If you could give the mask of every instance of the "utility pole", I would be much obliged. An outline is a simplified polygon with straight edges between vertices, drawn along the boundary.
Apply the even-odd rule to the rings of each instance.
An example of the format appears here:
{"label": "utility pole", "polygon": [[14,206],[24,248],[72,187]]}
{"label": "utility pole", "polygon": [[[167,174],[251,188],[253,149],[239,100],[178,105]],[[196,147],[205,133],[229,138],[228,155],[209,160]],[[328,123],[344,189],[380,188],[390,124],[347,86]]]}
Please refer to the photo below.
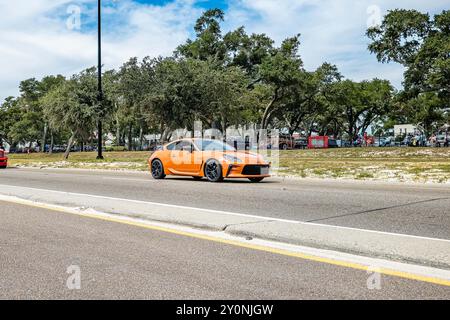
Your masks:
{"label": "utility pole", "polygon": [[102,150],[102,128],[103,106],[103,102],[102,79],[102,73],[101,50],[101,0],[98,0],[98,105],[99,109],[98,128],[97,127],[98,135],[98,152],[97,159],[103,159]]}

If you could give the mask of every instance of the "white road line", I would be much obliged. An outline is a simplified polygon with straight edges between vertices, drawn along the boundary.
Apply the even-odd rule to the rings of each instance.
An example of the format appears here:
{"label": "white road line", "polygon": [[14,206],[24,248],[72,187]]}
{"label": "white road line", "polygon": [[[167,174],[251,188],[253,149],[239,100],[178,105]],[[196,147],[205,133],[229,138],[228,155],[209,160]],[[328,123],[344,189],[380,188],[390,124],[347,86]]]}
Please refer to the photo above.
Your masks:
{"label": "white road line", "polygon": [[331,225],[305,222],[295,220],[283,219],[274,217],[260,216],[256,215],[239,213],[217,210],[185,206],[137,200],[97,195],[61,191],[28,187],[5,185],[0,185],[0,194],[2,190],[6,190],[11,187],[16,187],[31,190],[50,192],[67,195],[79,196],[95,198],[99,199],[112,200],[157,206],[160,206],[170,208],[185,209],[218,214],[260,219],[269,222],[275,221],[288,223],[323,227],[326,228],[334,229],[353,230],[378,234],[426,240],[440,241],[450,243],[449,239],[434,238],[398,233],[393,233],[389,232],[365,229]]}

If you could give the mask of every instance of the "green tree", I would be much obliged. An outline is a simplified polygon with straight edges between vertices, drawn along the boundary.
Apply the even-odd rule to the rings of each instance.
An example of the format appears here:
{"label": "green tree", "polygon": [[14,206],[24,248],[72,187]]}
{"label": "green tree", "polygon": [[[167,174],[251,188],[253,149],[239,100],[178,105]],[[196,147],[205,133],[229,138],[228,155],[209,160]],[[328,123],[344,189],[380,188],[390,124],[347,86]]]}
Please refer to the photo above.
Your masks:
{"label": "green tree", "polygon": [[17,102],[20,109],[20,118],[11,125],[10,130],[10,135],[13,140],[23,144],[27,143],[31,146],[32,143],[39,140],[44,129],[44,122],[42,114],[42,109],[38,103],[40,95],[39,85],[39,81],[34,78],[33,78],[22,81],[19,86],[20,96]]}
{"label": "green tree", "polygon": [[353,142],[357,134],[365,132],[369,126],[388,113],[392,105],[392,101],[394,94],[394,90],[389,81],[384,80],[375,79],[371,81],[354,82],[350,80],[345,80],[335,84],[334,92],[330,98],[330,111],[342,119],[342,123],[349,139]]}
{"label": "green tree", "polygon": [[226,57],[226,48],[223,41],[221,31],[220,24],[224,19],[224,12],[220,9],[210,9],[203,13],[203,14],[197,21],[194,28],[196,34],[196,38],[194,41],[189,39],[185,44],[179,46],[176,51],[176,55],[194,59],[205,60],[212,58],[217,61],[223,61]]}
{"label": "green tree", "polygon": [[279,117],[283,119],[288,129],[290,134],[293,134],[301,125],[305,118],[312,116],[319,116],[323,113],[327,105],[327,97],[332,93],[333,85],[341,80],[342,77],[335,66],[325,63],[316,70],[312,72],[302,72],[302,78],[298,86],[292,86],[286,97],[283,108]]}
{"label": "green tree", "polygon": [[14,148],[18,142],[14,140],[13,136],[11,133],[11,129],[16,122],[20,120],[22,111],[19,106],[17,98],[12,97],[8,97],[0,106],[0,143],[2,146],[4,142],[8,143],[10,146]]}
{"label": "green tree", "polygon": [[[85,70],[78,74],[74,75],[71,79],[66,81],[55,87],[43,97],[44,111],[45,115],[48,120],[51,127],[57,130],[66,130],[70,131],[70,137],[68,141],[64,159],[68,158],[72,146],[76,138],[83,141],[93,134],[97,121],[100,114],[99,111],[97,90],[96,71],[95,67]],[[108,101],[104,104],[108,106]]]}
{"label": "green tree", "polygon": [[[379,61],[385,63],[393,61],[402,64],[406,69],[404,75],[404,92],[402,96],[405,102],[412,98],[412,103],[420,109],[411,109],[410,119],[425,123],[431,123],[442,118],[442,111],[449,107],[450,95],[450,11],[447,10],[435,15],[433,19],[427,14],[412,10],[396,9],[388,13],[379,27],[374,27],[367,30],[367,35],[372,41],[369,46],[369,50],[376,55]],[[417,104],[413,100],[425,103],[428,107],[426,112]],[[418,119],[417,115],[422,115]]]}
{"label": "green tree", "polygon": [[301,85],[304,78],[304,74],[303,63],[298,54],[298,50],[300,43],[298,34],[297,36],[284,40],[280,48],[276,49],[273,55],[264,58],[259,71],[261,81],[271,86],[272,90],[271,98],[265,107],[261,118],[260,125],[261,129],[266,129],[273,114],[286,105],[281,101],[286,98],[289,93],[295,92],[295,88]]}

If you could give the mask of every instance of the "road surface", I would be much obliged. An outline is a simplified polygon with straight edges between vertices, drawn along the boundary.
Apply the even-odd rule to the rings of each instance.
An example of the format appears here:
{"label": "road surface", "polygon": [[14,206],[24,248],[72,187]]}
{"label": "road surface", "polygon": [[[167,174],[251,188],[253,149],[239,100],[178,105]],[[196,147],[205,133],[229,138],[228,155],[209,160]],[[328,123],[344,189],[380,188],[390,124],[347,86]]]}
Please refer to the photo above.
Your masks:
{"label": "road surface", "polygon": [[[368,289],[367,282],[369,275],[364,271],[317,262],[169,233],[128,225],[6,202],[0,202],[0,299],[242,299],[450,299],[450,287],[383,275],[381,275],[379,289]],[[79,271],[80,282],[67,281],[74,273],[75,268]],[[42,180],[38,174],[33,174],[29,181],[34,184]],[[67,175],[61,174],[55,178],[64,181]],[[166,181],[180,185],[181,181]]]}
{"label": "road surface", "polygon": [[420,185],[370,183],[345,181],[295,180],[271,178],[259,184],[253,184],[245,180],[230,180],[216,184],[205,181],[194,181],[190,178],[177,178],[169,177],[164,180],[153,180],[148,173],[127,173],[71,170],[31,169],[18,169],[13,168],[0,171],[0,184],[81,193],[155,202],[192,207],[226,211],[292,220],[366,229],[442,239],[450,239],[450,185]]}

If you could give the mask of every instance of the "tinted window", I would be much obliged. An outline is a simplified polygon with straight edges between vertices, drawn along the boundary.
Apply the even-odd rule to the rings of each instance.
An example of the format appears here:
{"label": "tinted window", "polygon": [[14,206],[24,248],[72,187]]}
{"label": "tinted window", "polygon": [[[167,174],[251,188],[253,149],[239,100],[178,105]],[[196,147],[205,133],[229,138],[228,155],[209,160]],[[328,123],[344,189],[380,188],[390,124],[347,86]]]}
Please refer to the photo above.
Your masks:
{"label": "tinted window", "polygon": [[181,151],[187,147],[189,147],[192,151],[192,144],[190,142],[186,141],[179,141],[176,145],[174,149],[174,150]]}
{"label": "tinted window", "polygon": [[235,151],[235,148],[227,144],[217,140],[196,140],[195,142],[201,151]]}
{"label": "tinted window", "polygon": [[174,150],[177,143],[175,142],[173,143],[172,143],[166,146],[166,149],[169,150]]}

